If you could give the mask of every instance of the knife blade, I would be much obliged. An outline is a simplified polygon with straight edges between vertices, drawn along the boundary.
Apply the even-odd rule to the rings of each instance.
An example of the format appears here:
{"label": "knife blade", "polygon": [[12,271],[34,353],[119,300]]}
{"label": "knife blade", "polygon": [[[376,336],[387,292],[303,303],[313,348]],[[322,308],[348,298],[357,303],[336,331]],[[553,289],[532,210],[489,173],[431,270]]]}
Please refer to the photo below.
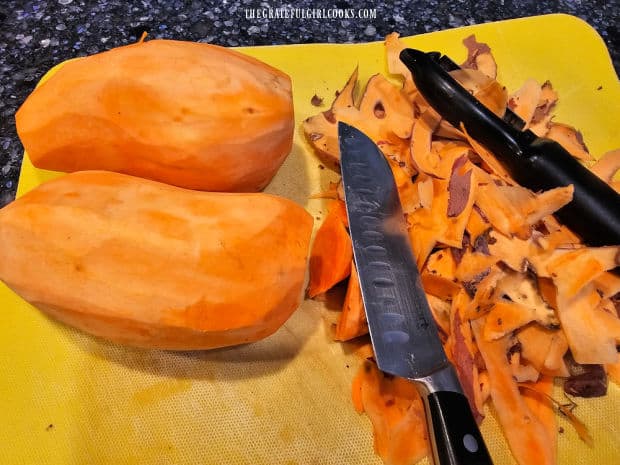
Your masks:
{"label": "knife blade", "polygon": [[410,246],[407,228],[393,175],[387,160],[374,142],[359,130],[340,121],[338,127],[342,177],[346,207],[356,267],[376,361],[379,369],[387,373],[409,379],[414,382],[424,402],[434,462],[439,465],[488,465],[492,462],[454,369],[445,354],[421,281],[420,275]]}
{"label": "knife blade", "polygon": [[529,129],[523,130],[497,116],[460,85],[441,65],[441,54],[434,52],[427,53],[414,49],[404,49],[400,54],[401,61],[407,66],[420,93],[439,115],[458,129],[462,124],[472,137],[492,152],[516,182],[534,191],[546,190],[569,185],[574,186],[573,199],[555,213],[556,217],[591,246],[620,245],[620,195],[608,185],[580,163],[558,143],[548,138],[539,137]]}

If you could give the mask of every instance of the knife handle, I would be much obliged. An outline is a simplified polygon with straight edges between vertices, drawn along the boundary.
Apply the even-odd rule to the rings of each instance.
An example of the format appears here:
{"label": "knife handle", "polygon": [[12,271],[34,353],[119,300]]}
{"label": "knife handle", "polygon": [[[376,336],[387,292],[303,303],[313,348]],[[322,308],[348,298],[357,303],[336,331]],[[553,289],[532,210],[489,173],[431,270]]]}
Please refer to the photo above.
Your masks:
{"label": "knife handle", "polygon": [[473,415],[468,401],[462,391],[460,384],[453,367],[450,365],[425,379],[417,380],[417,385],[424,401],[432,454],[435,465],[493,465],[492,460]]}

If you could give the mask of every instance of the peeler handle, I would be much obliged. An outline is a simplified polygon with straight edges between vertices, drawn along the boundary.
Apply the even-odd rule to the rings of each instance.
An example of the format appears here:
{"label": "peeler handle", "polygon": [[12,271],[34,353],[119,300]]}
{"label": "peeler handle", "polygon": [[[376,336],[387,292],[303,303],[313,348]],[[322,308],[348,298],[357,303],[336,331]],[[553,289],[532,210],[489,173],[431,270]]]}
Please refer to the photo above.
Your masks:
{"label": "peeler handle", "polygon": [[620,245],[620,196],[602,180],[585,168],[558,143],[549,139],[537,138],[528,147],[528,152],[525,158],[529,170],[514,177],[517,182],[528,185],[533,191],[546,190],[559,186],[574,185],[573,200],[556,212],[555,216],[591,246]]}
{"label": "peeler handle", "polygon": [[522,131],[498,117],[467,91],[447,72],[439,65],[436,55],[413,49],[404,49],[399,56],[411,72],[416,86],[428,103],[445,119],[457,128],[463,125],[471,137],[478,141],[493,153],[510,174],[516,182],[534,191],[544,190],[570,185],[574,186],[573,200],[555,213],[559,220],[582,238],[585,243],[592,246],[620,245],[620,195],[580,163],[557,142],[536,136],[531,130]]}

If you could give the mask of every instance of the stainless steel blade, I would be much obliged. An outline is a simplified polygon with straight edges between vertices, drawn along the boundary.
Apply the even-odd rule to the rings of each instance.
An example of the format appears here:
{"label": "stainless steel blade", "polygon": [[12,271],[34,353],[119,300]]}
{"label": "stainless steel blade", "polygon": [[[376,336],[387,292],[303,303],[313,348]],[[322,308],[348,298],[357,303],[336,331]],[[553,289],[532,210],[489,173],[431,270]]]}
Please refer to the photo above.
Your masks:
{"label": "stainless steel blade", "polygon": [[341,122],[338,125],[342,175],[347,212],[355,259],[372,342],[378,366],[383,371],[399,376],[413,379],[427,377],[448,365],[448,361],[444,351],[423,289],[419,272],[410,245],[405,221],[397,189],[390,166],[384,156],[372,140],[354,127]]}

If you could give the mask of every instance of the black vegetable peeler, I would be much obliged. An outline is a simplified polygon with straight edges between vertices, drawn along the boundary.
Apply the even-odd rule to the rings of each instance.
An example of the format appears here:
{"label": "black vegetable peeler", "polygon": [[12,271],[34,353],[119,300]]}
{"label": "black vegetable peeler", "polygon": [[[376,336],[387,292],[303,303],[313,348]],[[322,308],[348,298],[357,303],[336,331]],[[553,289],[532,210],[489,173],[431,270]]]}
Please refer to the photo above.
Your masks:
{"label": "black vegetable peeler", "polygon": [[458,83],[448,72],[459,68],[453,61],[437,52],[426,53],[415,49],[404,49],[400,54],[401,61],[407,66],[420,93],[439,115],[458,129],[462,123],[469,134],[494,154],[517,183],[536,192],[572,184],[574,188],[573,200],[556,212],[556,217],[591,246],[620,245],[620,195],[603,181],[587,169],[558,143],[549,139],[539,137],[530,130],[523,130],[524,122],[509,109],[503,119],[494,114]]}

